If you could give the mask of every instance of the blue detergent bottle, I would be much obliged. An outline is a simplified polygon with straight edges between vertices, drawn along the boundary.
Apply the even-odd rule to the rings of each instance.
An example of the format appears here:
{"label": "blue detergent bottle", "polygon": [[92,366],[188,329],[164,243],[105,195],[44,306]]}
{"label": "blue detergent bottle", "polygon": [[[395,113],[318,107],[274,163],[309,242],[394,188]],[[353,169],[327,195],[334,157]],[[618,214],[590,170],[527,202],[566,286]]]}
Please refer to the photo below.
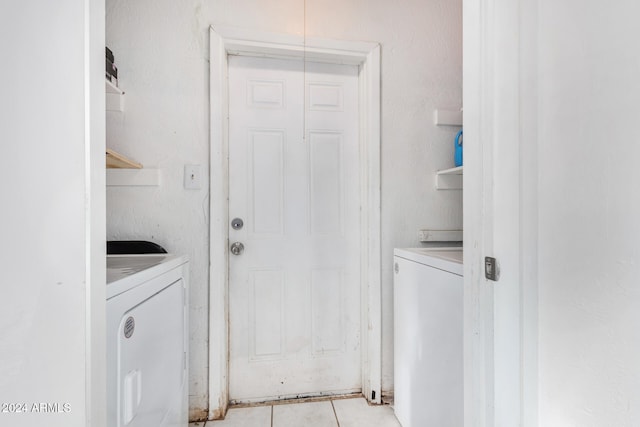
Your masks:
{"label": "blue detergent bottle", "polygon": [[455,145],[454,158],[456,168],[463,165],[463,130],[460,130],[457,134],[454,141]]}

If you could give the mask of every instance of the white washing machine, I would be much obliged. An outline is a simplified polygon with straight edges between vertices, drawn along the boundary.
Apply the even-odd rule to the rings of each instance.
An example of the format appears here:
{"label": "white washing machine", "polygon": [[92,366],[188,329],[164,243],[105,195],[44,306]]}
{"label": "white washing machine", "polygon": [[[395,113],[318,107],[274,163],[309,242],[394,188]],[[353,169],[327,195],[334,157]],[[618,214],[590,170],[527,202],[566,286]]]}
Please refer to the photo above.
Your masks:
{"label": "white washing machine", "polygon": [[107,426],[112,427],[188,427],[188,257],[168,254],[151,254],[147,255],[107,255]]}
{"label": "white washing machine", "polygon": [[403,427],[463,427],[463,255],[462,248],[430,248],[394,249],[394,412]]}

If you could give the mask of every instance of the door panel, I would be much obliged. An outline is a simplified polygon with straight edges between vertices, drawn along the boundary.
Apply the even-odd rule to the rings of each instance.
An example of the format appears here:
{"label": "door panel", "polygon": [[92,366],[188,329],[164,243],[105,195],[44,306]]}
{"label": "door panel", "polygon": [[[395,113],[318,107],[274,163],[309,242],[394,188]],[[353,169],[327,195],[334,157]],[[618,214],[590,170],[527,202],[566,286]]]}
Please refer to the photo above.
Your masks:
{"label": "door panel", "polygon": [[249,130],[249,151],[248,155],[250,164],[248,168],[249,178],[249,205],[251,222],[254,236],[261,235],[280,236],[283,231],[283,181],[284,177],[283,164],[283,155],[285,135],[283,131]]}
{"label": "door panel", "polygon": [[229,60],[229,186],[229,218],[243,218],[243,229],[229,228],[230,243],[242,242],[245,248],[242,254],[229,256],[230,339],[230,399],[238,403],[296,396],[359,391],[361,387],[360,322],[360,204],[358,116],[358,67],[352,66],[308,63],[304,65],[301,61],[231,56]]}
{"label": "door panel", "polygon": [[334,233],[338,235],[342,234],[343,226],[343,205],[342,196],[343,182],[341,161],[342,157],[341,151],[343,144],[341,132],[311,131],[309,135],[310,162],[310,194],[311,230],[312,234],[319,235]]}

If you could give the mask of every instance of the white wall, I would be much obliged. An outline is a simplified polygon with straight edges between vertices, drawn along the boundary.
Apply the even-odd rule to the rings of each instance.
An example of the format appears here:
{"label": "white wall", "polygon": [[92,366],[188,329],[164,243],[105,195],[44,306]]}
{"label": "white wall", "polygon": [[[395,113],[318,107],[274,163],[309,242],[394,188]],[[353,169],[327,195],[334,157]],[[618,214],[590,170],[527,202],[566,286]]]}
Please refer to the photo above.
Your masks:
{"label": "white wall", "polygon": [[[2,220],[0,224],[2,270],[0,311],[0,402],[25,404],[26,413],[0,413],[0,426],[105,426],[105,374],[104,315],[105,300],[104,105],[103,56],[104,34],[104,3],[98,0],[90,2],[61,1],[3,2],[0,8],[0,26],[3,32],[0,47],[5,65],[0,73],[4,86],[0,109],[3,153],[0,162],[0,193],[2,197]],[[45,413],[38,412],[41,404],[49,404]]]}
{"label": "white wall", "polygon": [[640,153],[635,127],[640,116],[640,98],[638,41],[640,32],[637,21],[640,5],[633,0],[624,0],[611,3],[540,0],[539,5],[539,261],[539,330],[540,426],[640,426],[640,332],[640,291],[638,285],[640,274],[640,200],[636,194],[640,184],[640,170],[637,164]]}
{"label": "white wall", "polygon": [[[113,50],[119,71],[120,85],[125,91],[125,112],[107,112],[107,146],[140,162],[146,167],[161,169],[161,183],[159,187],[108,187],[107,192],[107,240],[141,239],[154,241],[174,253],[188,254],[190,261],[190,402],[192,420],[206,418],[208,381],[208,186],[209,131],[207,30],[209,24],[198,10],[201,2],[193,1],[146,0],[133,2],[108,0],[106,4],[106,44]],[[200,164],[204,173],[202,189],[186,191],[183,186],[183,168],[185,164]]]}
{"label": "white wall", "polygon": [[[207,325],[208,187],[190,191],[182,190],[182,168],[185,163],[198,163],[208,169],[208,26],[218,24],[276,32],[303,34],[305,27],[302,0],[280,0],[276,2],[261,2],[252,0],[224,1],[185,0],[180,2],[107,0],[107,44],[114,50],[126,99],[125,113],[108,113],[107,145],[133,157],[147,166],[161,168],[163,184],[157,189],[111,188],[108,192],[108,238],[142,238],[155,240],[171,251],[190,254],[192,261],[191,407],[193,416],[206,408],[207,376]],[[411,0],[406,2],[342,0],[306,0],[306,34],[318,37],[379,42],[382,47],[382,174],[383,322],[383,389],[390,392],[393,388],[392,285],[391,259],[393,247],[418,246],[416,234],[419,228],[453,229],[462,227],[461,193],[434,190],[434,171],[453,166],[452,146],[456,128],[438,128],[433,125],[432,115],[435,108],[460,108],[462,103],[461,0]]]}

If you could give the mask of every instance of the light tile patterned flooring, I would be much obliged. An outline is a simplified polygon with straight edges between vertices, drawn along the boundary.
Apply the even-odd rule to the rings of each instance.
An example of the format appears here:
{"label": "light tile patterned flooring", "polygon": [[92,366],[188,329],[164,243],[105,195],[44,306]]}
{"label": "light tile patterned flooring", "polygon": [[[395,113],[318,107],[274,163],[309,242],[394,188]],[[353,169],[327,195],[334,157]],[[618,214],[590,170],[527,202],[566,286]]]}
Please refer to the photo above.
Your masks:
{"label": "light tile patterned flooring", "polygon": [[220,421],[209,421],[205,423],[192,423],[189,427],[401,427],[394,415],[393,409],[389,405],[370,406],[364,398],[351,398],[312,402],[272,405],[274,406],[259,406],[244,408],[233,408],[229,410],[225,419]]}

